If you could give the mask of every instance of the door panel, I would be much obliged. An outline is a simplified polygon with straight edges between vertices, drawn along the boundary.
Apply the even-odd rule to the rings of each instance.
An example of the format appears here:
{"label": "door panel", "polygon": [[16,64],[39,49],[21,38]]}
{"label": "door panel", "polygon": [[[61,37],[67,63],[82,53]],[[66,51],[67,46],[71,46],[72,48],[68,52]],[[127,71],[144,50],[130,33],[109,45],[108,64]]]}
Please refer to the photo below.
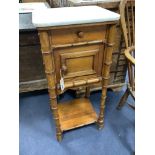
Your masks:
{"label": "door panel", "polygon": [[101,74],[102,61],[103,53],[103,45],[99,44],[95,45],[91,45],[76,47],[65,48],[54,50],[55,61],[56,71],[57,78],[60,79],[60,71],[64,79],[74,78],[82,76],[93,75],[100,76]]}

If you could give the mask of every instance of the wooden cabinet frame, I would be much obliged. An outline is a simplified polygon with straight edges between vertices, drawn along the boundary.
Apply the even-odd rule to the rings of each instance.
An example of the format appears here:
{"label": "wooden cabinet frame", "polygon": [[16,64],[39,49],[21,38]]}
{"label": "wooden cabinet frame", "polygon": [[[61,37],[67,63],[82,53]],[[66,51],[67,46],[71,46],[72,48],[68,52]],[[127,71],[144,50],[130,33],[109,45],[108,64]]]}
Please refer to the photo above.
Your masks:
{"label": "wooden cabinet frame", "polygon": [[[43,57],[43,59],[45,67],[45,71],[48,83],[48,88],[50,99],[51,110],[52,110],[56,126],[56,130],[57,140],[60,141],[62,140],[62,135],[63,131],[67,130],[92,123],[97,123],[99,127],[99,129],[103,128],[104,124],[104,113],[107,88],[110,76],[110,66],[112,63],[112,53],[114,44],[115,32],[115,28],[116,22],[103,22],[105,23],[88,24],[76,25],[56,27],[40,28],[38,28],[41,45],[41,49]],[[100,73],[101,78],[88,76],[88,78],[79,80],[70,84],[65,85],[67,90],[70,86],[70,88],[74,88],[76,86],[87,86],[92,84],[95,82],[99,83],[98,82],[102,81],[102,91],[100,107],[100,111],[98,116],[92,108],[88,100],[87,99],[77,100],[73,102],[77,104],[69,103],[63,105],[57,102],[57,98],[59,89],[60,89],[57,85],[58,80],[57,79],[56,70],[57,64],[56,66],[57,61],[55,61],[54,56],[54,50],[57,48],[68,47],[73,45],[68,45],[56,46],[52,44],[50,42],[52,31],[55,31],[55,29],[69,29],[70,27],[79,28],[84,26],[85,27],[94,27],[101,26],[105,27],[106,25],[106,35],[105,33],[106,40],[102,40],[102,44],[104,44],[104,47],[102,52],[104,53],[102,65],[102,70],[101,75]],[[95,49],[94,51],[90,50],[82,53],[78,53],[77,57],[81,55],[84,56],[90,55],[90,53],[95,57],[97,52]],[[62,55],[62,63],[65,63],[66,59],[71,57],[71,58],[76,56],[73,54],[67,53],[69,54],[66,54]],[[74,115],[69,115],[71,114],[64,113],[66,106],[71,108],[75,107],[73,108],[75,109],[71,110]],[[89,111],[84,111],[80,113],[82,109],[86,109]],[[81,42],[80,44],[78,43],[79,48],[81,46]],[[88,46],[88,41],[87,43],[83,43]],[[64,122],[68,121],[68,123],[67,124]],[[77,107],[78,104],[81,107]],[[76,119],[77,117],[78,115],[78,119]],[[93,44],[92,41],[91,44]]]}

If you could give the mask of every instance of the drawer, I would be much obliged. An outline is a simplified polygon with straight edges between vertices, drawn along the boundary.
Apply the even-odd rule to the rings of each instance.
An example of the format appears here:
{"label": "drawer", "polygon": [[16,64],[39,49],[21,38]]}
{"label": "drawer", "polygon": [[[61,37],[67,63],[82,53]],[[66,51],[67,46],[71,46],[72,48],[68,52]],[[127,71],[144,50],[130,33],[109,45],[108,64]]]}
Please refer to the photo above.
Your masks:
{"label": "drawer", "polygon": [[40,44],[38,33],[37,31],[31,31],[27,32],[20,32],[19,37],[19,44],[20,46],[31,45],[36,45]]}
{"label": "drawer", "polygon": [[51,32],[52,33],[51,35],[51,39],[50,37],[52,44],[53,45],[69,44],[81,42],[85,42],[97,40],[105,40],[106,26],[98,26],[96,27],[82,27],[66,29],[57,30],[57,29]]}
{"label": "drawer", "polygon": [[79,77],[92,76],[92,75],[97,77],[100,76],[101,76],[102,60],[103,56],[103,44],[99,44],[95,45],[89,45],[85,46],[73,47],[59,49],[55,49],[54,52],[54,57],[56,69],[57,82],[59,82],[60,78],[60,71],[65,80],[72,80]]}

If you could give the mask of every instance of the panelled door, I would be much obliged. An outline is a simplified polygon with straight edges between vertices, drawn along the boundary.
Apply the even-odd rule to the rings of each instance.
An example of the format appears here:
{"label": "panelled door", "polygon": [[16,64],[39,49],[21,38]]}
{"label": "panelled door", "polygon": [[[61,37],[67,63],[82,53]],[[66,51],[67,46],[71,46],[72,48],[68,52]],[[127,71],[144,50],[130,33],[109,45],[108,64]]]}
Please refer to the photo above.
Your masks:
{"label": "panelled door", "polygon": [[95,76],[101,76],[101,72],[102,64],[103,53],[104,49],[103,44],[96,44],[92,45],[85,45],[81,46],[71,47],[56,49],[54,51],[55,62],[56,70],[56,75],[58,80],[60,80],[60,77],[63,76],[65,80],[71,80],[80,77],[80,78]]}

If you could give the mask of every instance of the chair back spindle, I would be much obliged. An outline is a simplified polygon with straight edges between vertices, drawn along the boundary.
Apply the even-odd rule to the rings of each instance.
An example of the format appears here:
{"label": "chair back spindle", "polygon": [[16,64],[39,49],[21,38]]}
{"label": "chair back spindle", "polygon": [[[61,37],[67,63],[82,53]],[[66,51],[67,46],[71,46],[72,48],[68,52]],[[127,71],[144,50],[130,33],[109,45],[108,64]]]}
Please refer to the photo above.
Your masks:
{"label": "chair back spindle", "polygon": [[128,68],[129,84],[133,92],[135,89],[135,63],[132,62],[131,59],[133,60],[135,57],[135,47],[134,49],[135,41],[135,0],[121,0],[120,5],[119,7],[120,11],[121,18],[120,18],[122,30],[125,42],[125,48],[129,50],[125,50],[125,55],[127,59]]}
{"label": "chair back spindle", "polygon": [[119,6],[121,17],[121,23],[123,34],[125,41],[125,45],[127,49],[129,47],[135,45],[135,0],[122,0],[120,3],[120,8]]}

